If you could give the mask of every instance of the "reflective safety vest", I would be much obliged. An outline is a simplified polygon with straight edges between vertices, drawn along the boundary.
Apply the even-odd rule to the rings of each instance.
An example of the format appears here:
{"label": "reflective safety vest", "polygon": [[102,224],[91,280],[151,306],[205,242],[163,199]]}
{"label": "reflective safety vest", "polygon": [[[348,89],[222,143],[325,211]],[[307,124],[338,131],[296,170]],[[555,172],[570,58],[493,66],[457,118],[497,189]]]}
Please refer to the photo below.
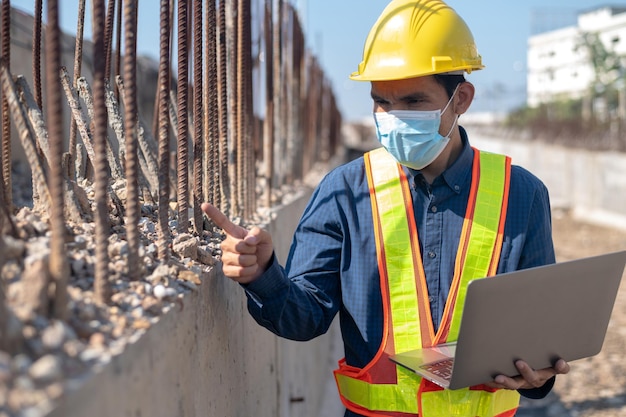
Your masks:
{"label": "reflective safety vest", "polygon": [[367,416],[405,417],[418,415],[422,417],[506,417],[514,415],[519,404],[519,394],[512,390],[496,390],[483,385],[455,390],[444,389],[389,360],[389,355],[405,352],[422,346],[427,347],[457,339],[467,287],[470,280],[495,275],[500,255],[507,209],[511,162],[506,156],[474,150],[471,188],[455,264],[455,271],[439,330],[435,333],[430,310],[426,280],[421,257],[412,201],[407,179],[401,167],[382,147],[366,154],[365,161],[370,191],[384,314],[383,338],[379,350],[371,362],[361,369],[349,365],[342,359],[335,374],[341,400],[349,410]]}

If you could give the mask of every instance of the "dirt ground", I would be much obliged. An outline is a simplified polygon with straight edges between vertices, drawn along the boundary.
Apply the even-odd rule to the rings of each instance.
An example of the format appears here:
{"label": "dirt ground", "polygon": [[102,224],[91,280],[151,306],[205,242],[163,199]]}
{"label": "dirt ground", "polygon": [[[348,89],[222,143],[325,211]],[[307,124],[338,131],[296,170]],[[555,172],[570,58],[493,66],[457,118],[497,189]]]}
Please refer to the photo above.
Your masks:
{"label": "dirt ground", "polygon": [[[615,304],[608,331],[601,353],[594,357],[571,362],[571,372],[567,375],[558,377],[553,391],[546,399],[539,401],[523,401],[518,416],[549,417],[626,417],[626,277],[625,275]],[[603,227],[576,220],[564,212],[555,212],[553,218],[553,233],[558,262],[566,260],[626,249],[626,231],[608,227]]]}

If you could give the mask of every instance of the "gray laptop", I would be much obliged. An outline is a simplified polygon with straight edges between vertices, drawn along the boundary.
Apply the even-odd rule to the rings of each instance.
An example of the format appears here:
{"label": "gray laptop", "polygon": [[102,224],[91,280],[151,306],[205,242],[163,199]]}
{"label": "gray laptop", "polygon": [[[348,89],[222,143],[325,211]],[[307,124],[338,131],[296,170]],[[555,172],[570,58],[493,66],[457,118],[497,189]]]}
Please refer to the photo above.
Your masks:
{"label": "gray laptop", "polygon": [[535,369],[550,368],[559,357],[571,361],[596,355],[601,350],[626,261],[626,251],[621,251],[502,274],[496,277],[471,281],[469,285],[457,342],[407,352],[391,356],[391,360],[445,388],[456,389],[489,382],[498,374],[514,376],[519,374],[514,365],[515,360],[522,359]]}

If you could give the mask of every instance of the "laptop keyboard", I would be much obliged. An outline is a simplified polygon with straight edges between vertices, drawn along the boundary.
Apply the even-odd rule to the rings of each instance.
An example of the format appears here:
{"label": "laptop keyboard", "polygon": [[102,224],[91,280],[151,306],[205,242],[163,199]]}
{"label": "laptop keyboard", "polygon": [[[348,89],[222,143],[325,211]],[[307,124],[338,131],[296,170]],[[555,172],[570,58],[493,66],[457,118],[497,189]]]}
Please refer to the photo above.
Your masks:
{"label": "laptop keyboard", "polygon": [[449,380],[451,376],[452,368],[454,362],[454,358],[447,358],[440,361],[422,365],[420,367],[425,370],[434,374],[444,379]]}

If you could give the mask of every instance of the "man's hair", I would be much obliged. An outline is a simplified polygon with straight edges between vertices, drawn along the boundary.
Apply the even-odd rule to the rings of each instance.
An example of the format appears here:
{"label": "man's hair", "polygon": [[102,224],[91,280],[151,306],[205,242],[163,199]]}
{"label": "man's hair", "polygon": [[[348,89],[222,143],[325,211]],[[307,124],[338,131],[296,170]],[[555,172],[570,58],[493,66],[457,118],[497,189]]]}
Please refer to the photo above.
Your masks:
{"label": "man's hair", "polygon": [[453,95],[454,91],[459,84],[466,81],[464,75],[460,74],[459,75],[443,74],[435,74],[434,77],[437,82],[444,87],[447,93],[449,98]]}

